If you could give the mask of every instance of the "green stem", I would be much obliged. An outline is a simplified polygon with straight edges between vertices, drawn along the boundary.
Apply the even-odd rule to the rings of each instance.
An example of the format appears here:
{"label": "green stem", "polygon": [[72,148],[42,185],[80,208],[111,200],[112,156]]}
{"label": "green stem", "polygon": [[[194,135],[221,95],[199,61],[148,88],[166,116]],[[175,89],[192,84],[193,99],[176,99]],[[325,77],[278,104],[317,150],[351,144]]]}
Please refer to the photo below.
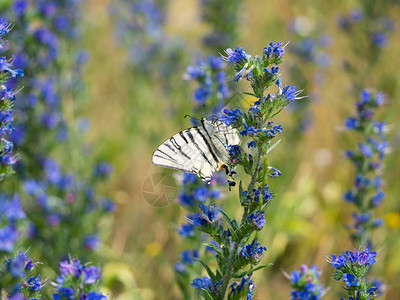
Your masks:
{"label": "green stem", "polygon": [[[235,244],[233,249],[230,254],[227,264],[228,268],[222,280],[221,289],[221,293],[222,297],[221,300],[225,298],[226,291],[229,283],[232,278],[233,272],[233,268],[235,256],[238,251],[239,247],[241,241],[237,241]],[[263,151],[262,149],[262,145],[258,145],[258,151],[253,173],[251,177],[251,180],[248,186],[248,192],[252,193],[256,183],[261,165],[261,159]],[[248,207],[245,207],[243,213],[241,223],[247,218],[249,212]]]}

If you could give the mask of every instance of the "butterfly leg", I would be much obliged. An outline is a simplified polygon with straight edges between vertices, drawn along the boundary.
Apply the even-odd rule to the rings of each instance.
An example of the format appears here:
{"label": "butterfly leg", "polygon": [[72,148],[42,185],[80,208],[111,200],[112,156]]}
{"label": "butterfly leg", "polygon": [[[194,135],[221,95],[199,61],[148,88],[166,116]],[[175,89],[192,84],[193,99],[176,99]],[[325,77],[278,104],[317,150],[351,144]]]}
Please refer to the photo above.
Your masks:
{"label": "butterfly leg", "polygon": [[236,185],[236,183],[237,182],[228,180],[229,190],[230,191],[232,190],[230,189]]}

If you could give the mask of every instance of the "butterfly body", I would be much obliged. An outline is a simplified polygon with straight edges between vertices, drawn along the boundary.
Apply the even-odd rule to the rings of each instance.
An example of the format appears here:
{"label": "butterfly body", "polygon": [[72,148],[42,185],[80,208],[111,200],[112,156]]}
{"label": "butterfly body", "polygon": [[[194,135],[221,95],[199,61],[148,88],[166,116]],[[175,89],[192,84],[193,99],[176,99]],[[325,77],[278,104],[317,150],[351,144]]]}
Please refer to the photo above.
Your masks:
{"label": "butterfly body", "polygon": [[209,183],[211,179],[213,172],[218,171],[229,161],[229,152],[226,148],[230,145],[236,145],[240,144],[240,140],[236,130],[229,126],[218,120],[210,121],[202,118],[201,125],[187,129],[176,134],[167,140],[157,148],[153,155],[152,161],[155,165],[179,170],[191,173],[196,174]]}

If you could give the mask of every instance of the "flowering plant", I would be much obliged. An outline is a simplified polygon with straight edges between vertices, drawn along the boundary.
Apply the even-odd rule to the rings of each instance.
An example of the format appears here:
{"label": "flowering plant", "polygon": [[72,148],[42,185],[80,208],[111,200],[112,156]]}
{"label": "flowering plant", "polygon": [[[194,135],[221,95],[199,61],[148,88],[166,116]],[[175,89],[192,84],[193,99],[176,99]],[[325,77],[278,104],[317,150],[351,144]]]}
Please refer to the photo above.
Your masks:
{"label": "flowering plant", "polygon": [[381,289],[381,284],[377,282],[369,282],[366,277],[371,267],[376,261],[377,253],[367,248],[362,251],[357,250],[351,251],[347,251],[337,256],[333,254],[331,259],[327,259],[330,265],[336,269],[332,277],[335,281],[342,281],[346,284],[344,288],[348,293],[349,297],[349,300],[367,300],[379,295],[382,293]]}
{"label": "flowering plant", "polygon": [[[241,180],[239,186],[239,195],[240,203],[243,208],[243,214],[240,222],[230,218],[225,212],[214,205],[200,205],[201,212],[187,217],[189,223],[210,236],[213,242],[205,244],[215,251],[218,268],[214,271],[199,257],[200,262],[207,271],[208,277],[195,278],[192,282],[192,286],[201,290],[204,298],[209,299],[224,299],[227,294],[228,299],[238,299],[244,295],[250,300],[255,292],[255,286],[251,277],[254,272],[265,267],[270,264],[260,264],[264,253],[267,249],[258,242],[258,232],[266,225],[265,214],[265,209],[272,199],[273,195],[265,179],[282,175],[280,171],[269,165],[267,155],[279,142],[271,142],[282,130],[282,125],[275,125],[271,118],[275,116],[287,105],[298,98],[299,92],[295,86],[282,86],[278,65],[283,62],[284,48],[281,43],[270,43],[264,50],[262,56],[252,57],[239,47],[234,50],[227,49],[224,59],[232,64],[235,71],[234,81],[238,81],[244,78],[250,82],[253,92],[246,94],[255,98],[254,102],[247,111],[243,111],[239,108],[225,109],[223,114],[219,119],[227,125],[231,126],[239,131],[243,138],[250,138],[247,147],[254,153],[248,154],[239,146],[229,146],[230,158],[228,164],[232,175],[234,167],[240,165],[249,176],[249,183],[245,191]],[[279,92],[264,96],[264,91],[276,84]],[[234,186],[236,182],[230,181],[229,185]],[[231,283],[232,279],[239,280]]]}

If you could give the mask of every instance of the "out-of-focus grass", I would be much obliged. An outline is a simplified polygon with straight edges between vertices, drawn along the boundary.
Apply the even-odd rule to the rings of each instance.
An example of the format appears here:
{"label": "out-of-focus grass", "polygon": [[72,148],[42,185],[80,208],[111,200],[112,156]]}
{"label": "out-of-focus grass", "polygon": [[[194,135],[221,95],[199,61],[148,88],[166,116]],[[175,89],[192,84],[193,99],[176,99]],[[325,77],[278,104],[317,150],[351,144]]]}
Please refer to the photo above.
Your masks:
{"label": "out-of-focus grass", "polygon": [[[103,188],[118,204],[113,231],[109,234],[104,252],[109,256],[109,263],[104,267],[106,285],[118,292],[120,299],[178,299],[180,294],[174,283],[173,265],[178,258],[180,241],[172,224],[183,220],[179,207],[175,202],[164,208],[155,208],[146,203],[141,195],[142,185],[147,177],[162,170],[151,165],[151,156],[155,148],[170,135],[191,125],[189,121],[183,119],[184,114],[190,113],[191,95],[186,82],[179,83],[185,88],[167,96],[156,82],[148,80],[149,75],[130,71],[125,52],[113,42],[113,25],[107,13],[108,0],[96,1],[87,1],[85,8],[85,42],[91,57],[85,72],[90,98],[85,111],[91,122],[89,139],[97,144],[94,151],[114,164],[115,169],[111,182]],[[282,270],[290,271],[303,263],[316,264],[324,270],[323,281],[333,287],[325,299],[338,299],[341,288],[329,280],[331,269],[325,262],[325,255],[351,248],[344,225],[349,222],[352,208],[341,200],[341,195],[351,184],[353,169],[343,156],[343,150],[355,146],[357,139],[337,130],[347,115],[353,113],[354,99],[350,91],[349,78],[341,67],[342,58],[356,59],[349,54],[347,42],[336,26],[336,15],[353,7],[348,1],[295,3],[291,1],[251,1],[243,2],[240,45],[250,53],[260,53],[265,44],[271,41],[287,41],[289,37],[286,26],[289,19],[297,15],[304,15],[323,23],[334,41],[331,47],[332,65],[327,71],[325,82],[320,88],[319,100],[310,104],[314,116],[313,126],[304,134],[295,149],[283,133],[281,143],[269,158],[272,164],[283,171],[283,176],[273,181],[274,190],[277,195],[267,214],[267,224],[259,239],[269,248],[264,260],[275,265],[257,273],[255,277],[259,299],[288,299],[290,290],[288,282],[282,274]],[[386,160],[385,174],[387,198],[379,211],[380,216],[385,217],[386,226],[376,232],[375,237],[381,257],[374,270],[375,274],[384,279],[389,287],[384,299],[397,299],[400,292],[396,280],[400,275],[400,260],[396,252],[400,246],[398,197],[400,189],[396,179],[400,172],[399,143],[399,86],[395,74],[399,75],[400,59],[397,54],[400,42],[392,38],[379,66],[373,70],[371,85],[388,93],[389,101],[379,116],[393,125],[391,144],[393,152]],[[170,34],[185,38],[188,52],[201,46],[200,39],[205,27],[200,25],[200,16],[196,1],[171,1],[166,31]],[[237,190],[228,193],[224,205],[232,215],[238,209]],[[292,125],[290,113],[284,113],[277,123],[282,122],[288,131]],[[290,61],[294,58],[287,53],[286,60]],[[392,17],[400,15],[397,8]]]}

